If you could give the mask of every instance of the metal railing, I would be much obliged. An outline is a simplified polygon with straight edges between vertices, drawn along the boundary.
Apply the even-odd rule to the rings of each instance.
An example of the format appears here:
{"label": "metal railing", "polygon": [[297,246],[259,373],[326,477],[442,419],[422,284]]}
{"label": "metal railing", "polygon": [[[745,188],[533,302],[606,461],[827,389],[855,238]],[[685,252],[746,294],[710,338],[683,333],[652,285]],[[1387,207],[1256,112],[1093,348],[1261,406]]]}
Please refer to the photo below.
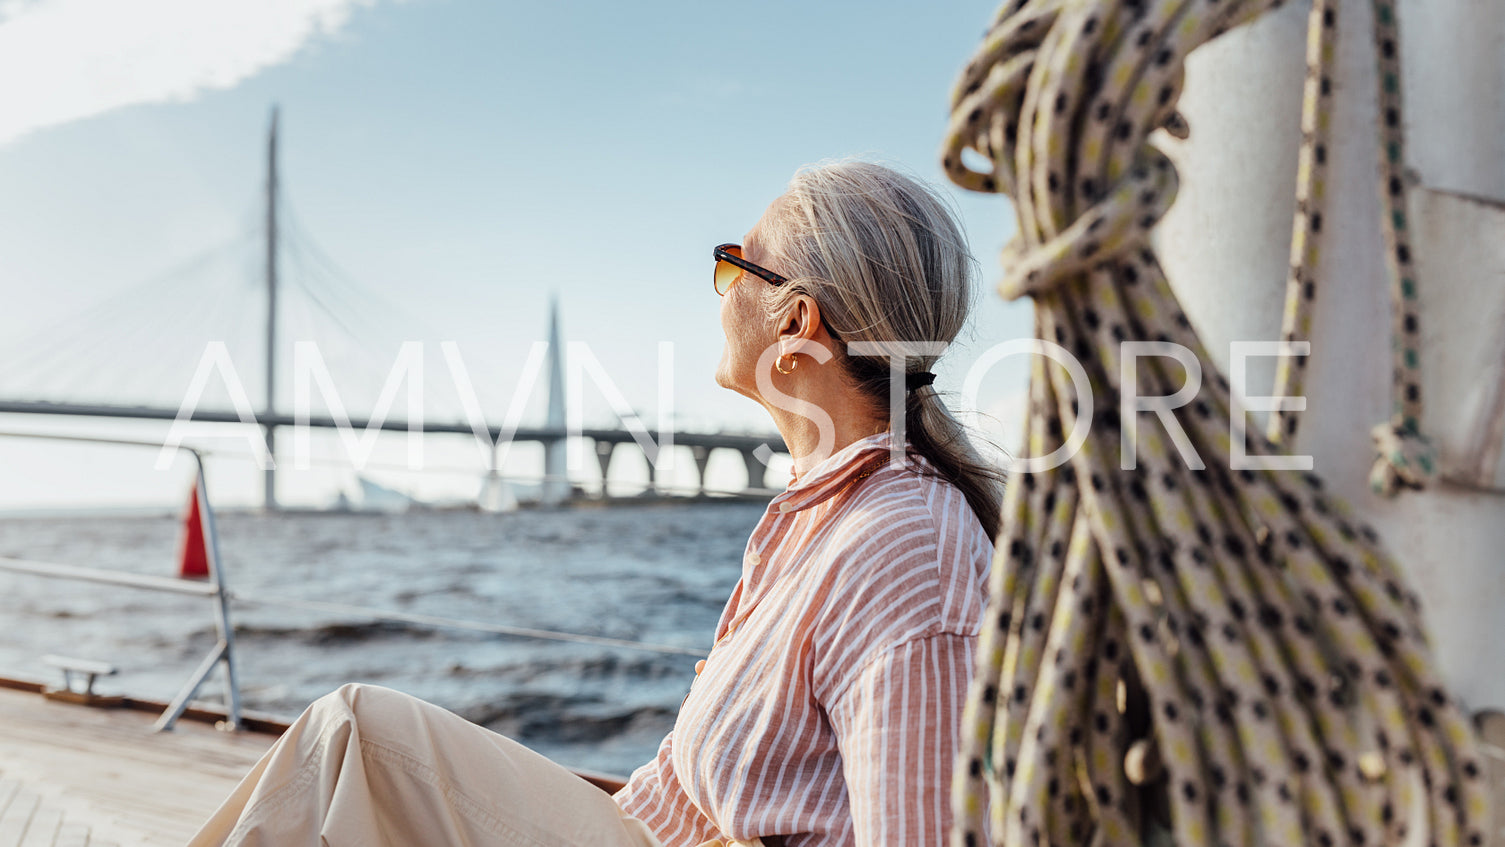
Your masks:
{"label": "metal railing", "polygon": [[[180,445],[175,448],[190,455],[195,462],[196,496],[204,533],[210,580],[205,582],[72,565],[0,557],[0,571],[49,578],[96,583],[152,591],[210,598],[213,602],[219,639],[153,726],[158,731],[171,730],[217,665],[225,664],[226,729],[241,729],[242,716],[234,649],[234,634],[229,608],[231,602],[329,612],[425,626],[541,640],[593,645],[665,654],[701,657],[706,649],[652,643],[588,634],[467,620],[281,596],[233,593],[227,588],[221,562],[218,534],[205,476],[204,457],[210,452]],[[162,443],[124,439],[0,431],[0,436],[143,447],[162,450]]]}
{"label": "metal railing", "polygon": [[[202,451],[178,444],[175,449],[190,455],[194,459],[196,477],[195,494],[203,530],[210,577],[208,583],[148,575],[124,573],[111,570],[0,557],[0,571],[211,598],[213,602],[218,638],[216,643],[154,724],[156,731],[170,730],[185,711],[203,683],[220,663],[225,665],[226,729],[235,730],[241,728],[241,708],[234,652],[234,635],[229,613],[229,593],[226,588],[221,562],[215,516],[209,499]],[[0,432],[0,436],[71,442],[147,447],[160,451],[165,445],[156,442],[102,437],[10,432]]]}

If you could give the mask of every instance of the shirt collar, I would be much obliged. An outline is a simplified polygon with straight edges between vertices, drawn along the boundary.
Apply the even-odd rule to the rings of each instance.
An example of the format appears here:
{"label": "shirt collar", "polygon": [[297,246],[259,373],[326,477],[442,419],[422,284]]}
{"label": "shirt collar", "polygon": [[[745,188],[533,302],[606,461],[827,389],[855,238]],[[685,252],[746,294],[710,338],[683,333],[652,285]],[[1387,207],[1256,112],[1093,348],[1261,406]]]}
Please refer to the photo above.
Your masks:
{"label": "shirt collar", "polygon": [[873,472],[886,459],[892,443],[891,432],[885,431],[859,440],[844,447],[808,469],[770,502],[770,506],[780,512],[791,512],[805,509],[824,501],[839,492],[860,475]]}

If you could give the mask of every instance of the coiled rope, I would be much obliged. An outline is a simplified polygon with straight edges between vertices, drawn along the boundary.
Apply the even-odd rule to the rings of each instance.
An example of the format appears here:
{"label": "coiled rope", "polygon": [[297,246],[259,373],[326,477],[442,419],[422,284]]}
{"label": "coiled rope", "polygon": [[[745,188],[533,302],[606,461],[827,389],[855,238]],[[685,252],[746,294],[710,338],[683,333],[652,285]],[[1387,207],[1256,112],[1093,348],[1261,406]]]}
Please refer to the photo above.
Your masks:
{"label": "coiled rope", "polygon": [[[1067,465],[1036,473],[1011,472],[975,680],[970,692],[955,791],[957,846],[983,843],[985,801],[990,804],[994,844],[1058,844],[1313,845],[1398,843],[1419,825],[1436,844],[1482,844],[1488,803],[1471,729],[1432,668],[1416,600],[1375,536],[1309,472],[1232,469],[1230,431],[1245,440],[1245,420],[1231,421],[1229,390],[1182,312],[1148,243],[1148,233],[1175,196],[1176,171],[1147,138],[1153,129],[1187,130],[1175,110],[1186,55],[1198,45],[1280,4],[1267,0],[1009,0],[959,81],[943,158],[949,177],[965,188],[1011,195],[1020,233],[1004,254],[1004,296],[1034,298],[1037,336],[1072,353],[1084,368],[1095,403],[1077,396],[1067,373],[1034,358],[1026,439],[1031,456],[1046,456],[1082,423],[1087,437]],[[1143,396],[1168,395],[1209,372],[1199,395],[1173,413],[1183,435],[1118,417],[1120,386],[1132,378]],[[1121,341],[1173,341],[1196,354],[1187,367],[1168,356],[1145,356],[1126,375]],[[1121,434],[1137,444],[1137,470],[1119,470]],[[1248,433],[1250,456],[1275,455],[1267,438]],[[991,170],[974,170],[961,157],[968,149],[991,164]]]}

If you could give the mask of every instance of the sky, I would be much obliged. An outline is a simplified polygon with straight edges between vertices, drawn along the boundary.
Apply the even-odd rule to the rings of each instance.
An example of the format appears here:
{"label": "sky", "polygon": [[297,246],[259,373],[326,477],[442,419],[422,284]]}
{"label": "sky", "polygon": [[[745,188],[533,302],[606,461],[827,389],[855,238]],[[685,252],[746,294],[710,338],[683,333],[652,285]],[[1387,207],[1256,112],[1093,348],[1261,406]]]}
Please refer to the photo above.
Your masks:
{"label": "sky", "polygon": [[[686,430],[772,431],[764,411],[715,385],[712,378],[723,340],[710,279],[712,245],[739,240],[801,165],[841,156],[877,158],[944,186],[937,161],[951,83],[989,23],[992,3],[784,2],[511,3],[491,0],[0,0],[0,140],[0,398],[179,406],[210,342],[222,342],[256,407],[265,393],[260,347],[265,324],[263,213],[267,125],[274,105],[280,110],[281,262],[279,406],[291,402],[291,345],[314,340],[348,409],[369,412],[404,341],[422,343],[426,417],[458,419],[462,407],[440,344],[450,341],[463,359],[488,422],[499,422],[514,399],[533,343],[546,339],[550,300],[557,297],[564,340],[583,343],[619,394],[650,423],[658,422],[661,342],[672,343],[673,424]],[[157,451],[0,438],[0,509],[176,503],[186,494],[187,464],[156,470]],[[988,344],[1030,334],[1030,308],[994,294],[998,251],[1014,231],[1008,201],[950,190],[979,262],[981,289],[971,328],[936,369],[958,412],[981,411],[991,439],[1008,442],[1027,364],[1014,359],[990,370],[973,410],[956,393]],[[410,493],[443,499],[474,493],[482,452],[464,436],[426,439],[426,473],[398,472],[407,444],[400,435],[378,439],[366,476]],[[261,497],[244,430],[223,430],[192,440],[215,451],[209,475],[217,503],[255,503]],[[286,502],[318,504],[355,485],[346,449],[333,435],[317,436],[313,469],[284,473],[279,492]],[[0,415],[0,431],[97,434],[162,442],[165,424]],[[586,423],[611,424],[613,408],[594,384],[584,387]],[[741,459],[731,454],[713,459],[713,481],[740,486]],[[539,473],[537,454],[520,445],[509,458],[507,473]],[[543,421],[543,383],[527,397],[524,424]],[[646,472],[635,457],[613,466],[624,487]],[[229,395],[215,379],[202,402],[225,409]]]}

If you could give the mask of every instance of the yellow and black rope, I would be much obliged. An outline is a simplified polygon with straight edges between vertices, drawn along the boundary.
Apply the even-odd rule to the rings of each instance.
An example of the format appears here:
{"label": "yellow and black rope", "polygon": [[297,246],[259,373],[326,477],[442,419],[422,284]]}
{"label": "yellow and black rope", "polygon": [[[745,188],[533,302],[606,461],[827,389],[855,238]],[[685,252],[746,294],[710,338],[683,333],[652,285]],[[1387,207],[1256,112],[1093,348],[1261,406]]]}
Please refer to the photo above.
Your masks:
{"label": "yellow and black rope", "polygon": [[[1386,247],[1385,262],[1392,303],[1392,416],[1370,430],[1378,455],[1369,481],[1376,492],[1391,497],[1403,488],[1424,488],[1438,473],[1434,448],[1421,433],[1422,401],[1419,359],[1420,346],[1417,277],[1409,234],[1409,215],[1406,203],[1405,145],[1398,21],[1393,0],[1375,0],[1373,40],[1378,80],[1379,189],[1382,200],[1381,227]],[[1309,22],[1295,213],[1282,335],[1285,342],[1310,340],[1313,308],[1320,284],[1317,274],[1323,229],[1330,142],[1331,103],[1338,27],[1336,0],[1313,0]],[[1275,395],[1302,396],[1307,356],[1285,355],[1278,362]],[[1273,444],[1292,444],[1301,418],[1284,409],[1272,412],[1266,434]]]}
{"label": "yellow and black rope", "polygon": [[[1013,196],[1020,234],[1005,252],[1004,296],[1035,299],[1037,337],[1066,349],[1084,366],[1094,402],[1077,395],[1067,373],[1037,356],[1031,376],[1027,450],[1040,457],[1062,446],[1080,422],[1090,424],[1080,450],[1062,467],[1034,473],[1012,471],[955,786],[957,846],[983,843],[988,804],[994,844],[1141,844],[1164,838],[1184,844],[1394,844],[1419,825],[1439,844],[1482,843],[1487,807],[1479,758],[1468,725],[1432,667],[1415,599],[1371,529],[1356,521],[1313,473],[1232,469],[1230,392],[1180,308],[1148,243],[1148,232],[1173,200],[1177,176],[1167,157],[1146,141],[1152,129],[1187,130],[1175,109],[1185,56],[1197,46],[1279,4],[1270,0],[1013,0],[1005,4],[958,85],[943,159],[959,186]],[[1133,371],[1141,396],[1170,395],[1205,372],[1201,393],[1174,413],[1184,437],[1118,416],[1125,341],[1170,341],[1195,353],[1194,367],[1168,356],[1143,356]],[[1123,429],[1137,429],[1137,468],[1119,467]],[[1249,455],[1274,455],[1270,441],[1250,431]],[[991,167],[971,165],[966,150]]]}

